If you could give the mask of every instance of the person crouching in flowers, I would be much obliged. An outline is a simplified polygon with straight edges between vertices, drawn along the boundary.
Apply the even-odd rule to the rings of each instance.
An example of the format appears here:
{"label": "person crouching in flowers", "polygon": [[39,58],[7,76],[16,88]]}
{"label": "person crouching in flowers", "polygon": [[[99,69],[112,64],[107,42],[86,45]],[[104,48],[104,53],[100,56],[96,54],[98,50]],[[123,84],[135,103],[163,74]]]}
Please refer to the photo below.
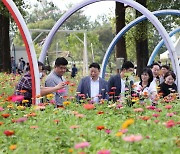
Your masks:
{"label": "person crouching in flowers", "polygon": [[167,97],[170,93],[174,93],[177,92],[177,85],[174,83],[176,79],[176,76],[174,72],[171,71],[167,72],[164,76],[164,82],[159,85],[160,88],[159,93],[162,93],[164,98],[166,95]]}
{"label": "person crouching in flowers", "polygon": [[[20,102],[19,103],[26,106],[31,106],[32,102],[32,80],[30,70],[26,73],[25,73],[19,81],[15,89],[15,90],[14,94],[18,96],[19,95],[24,96],[24,100],[23,100]],[[44,96],[51,93],[63,88],[65,87],[64,83],[59,83],[57,86],[53,87],[40,87],[40,95],[43,96]],[[38,66],[40,74],[39,78],[43,77],[41,76],[44,64],[40,62],[38,62]]]}
{"label": "person crouching in flowers", "polygon": [[77,97],[78,101],[82,98],[80,96],[83,94],[84,97],[87,98],[91,98],[92,101],[97,103],[101,100],[99,99],[108,99],[108,85],[107,81],[106,81],[100,77],[99,78],[100,70],[100,65],[97,63],[91,63],[89,67],[90,71],[90,75],[83,78],[81,80],[79,84],[77,89],[77,93],[79,93]]}
{"label": "person crouching in flowers", "polygon": [[137,94],[139,94],[140,98],[142,96],[144,92],[148,94],[148,98],[149,96],[152,100],[156,97],[157,93],[156,83],[154,79],[153,81],[153,74],[151,70],[152,69],[146,68],[144,68],[140,76],[140,81],[135,83],[134,86],[135,88],[134,89]]}

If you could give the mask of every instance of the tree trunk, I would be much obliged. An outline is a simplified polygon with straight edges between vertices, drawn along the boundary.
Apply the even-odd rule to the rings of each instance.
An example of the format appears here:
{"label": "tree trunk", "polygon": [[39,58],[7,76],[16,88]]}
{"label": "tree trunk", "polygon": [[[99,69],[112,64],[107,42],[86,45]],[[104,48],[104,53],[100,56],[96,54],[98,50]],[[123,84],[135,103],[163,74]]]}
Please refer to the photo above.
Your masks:
{"label": "tree trunk", "polygon": [[10,47],[9,30],[9,17],[3,16],[1,13],[0,15],[0,71],[3,72],[10,72],[11,70],[11,64],[10,51]]}
{"label": "tree trunk", "polygon": [[[116,7],[115,11],[116,17],[116,34],[118,34],[118,33],[121,29],[125,27],[125,8],[123,3],[116,2]],[[127,60],[126,45],[125,38],[124,36],[117,42],[116,47],[116,58],[118,58],[122,57],[126,60]]]}
{"label": "tree trunk", "polygon": [[[140,75],[142,71],[142,69],[146,67],[147,65],[148,59],[149,59],[148,42],[147,25],[147,21],[144,21],[140,23],[136,26],[136,39],[135,37],[136,45],[136,51],[137,67],[137,75]],[[137,2],[141,4],[145,7],[148,7],[146,6],[147,0],[136,0]],[[140,12],[136,11],[136,18],[142,15]]]}

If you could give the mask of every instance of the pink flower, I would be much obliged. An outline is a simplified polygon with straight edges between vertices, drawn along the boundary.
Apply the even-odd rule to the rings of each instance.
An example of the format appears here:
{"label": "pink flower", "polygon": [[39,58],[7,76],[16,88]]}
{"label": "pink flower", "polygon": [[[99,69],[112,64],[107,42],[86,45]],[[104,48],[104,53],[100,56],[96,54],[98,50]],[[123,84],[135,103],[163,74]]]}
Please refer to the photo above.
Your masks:
{"label": "pink flower", "polygon": [[174,113],[167,113],[166,116],[170,117],[174,116]]}
{"label": "pink flower", "polygon": [[158,112],[162,112],[162,110],[158,108],[156,108],[155,111]]}
{"label": "pink flower", "polygon": [[108,150],[100,150],[100,152],[99,150],[97,154],[108,154],[112,153]]}
{"label": "pink flower", "polygon": [[176,125],[174,121],[173,120],[169,120],[169,121],[165,123],[166,127],[166,128],[170,128]]}
{"label": "pink flower", "polygon": [[117,104],[116,108],[119,109],[123,107],[123,105],[121,104]]}
{"label": "pink flower", "polygon": [[155,123],[159,123],[159,120],[154,120]]}
{"label": "pink flower", "polygon": [[70,126],[71,129],[76,129],[80,127],[81,126],[75,125]]}
{"label": "pink flower", "polygon": [[141,141],[143,139],[141,135],[132,135],[124,137],[123,136],[123,140],[129,142],[134,142]]}
{"label": "pink flower", "polygon": [[66,89],[65,88],[57,90],[58,93],[65,93],[66,91]]}
{"label": "pink flower", "polygon": [[111,131],[112,130],[108,129],[103,130],[108,134],[112,133],[111,132]]}
{"label": "pink flower", "polygon": [[22,95],[16,95],[12,96],[12,97],[11,101],[13,102],[17,102],[15,101],[19,102],[23,100],[24,98],[24,96]]}
{"label": "pink flower", "polygon": [[147,106],[146,108],[150,110],[155,110],[157,108],[154,106]]}
{"label": "pink flower", "polygon": [[157,114],[153,114],[152,116],[157,118],[158,117],[161,115]]}
{"label": "pink flower", "polygon": [[134,109],[134,112],[143,112],[145,110],[142,108],[138,108]]}
{"label": "pink flower", "polygon": [[129,131],[127,130],[129,129],[122,129],[118,131],[122,132],[124,134]]}
{"label": "pink flower", "polygon": [[75,116],[79,118],[83,118],[84,116],[84,114],[76,114]]}
{"label": "pink flower", "polygon": [[28,119],[25,117],[21,117],[23,118],[20,118],[14,121],[18,123],[24,122]]}
{"label": "pink flower", "polygon": [[3,111],[5,109],[2,107],[0,107],[0,111]]}
{"label": "pink flower", "polygon": [[167,109],[171,109],[172,107],[172,105],[166,105],[165,108]]}
{"label": "pink flower", "polygon": [[88,147],[90,146],[89,142],[83,142],[79,143],[74,146],[75,148],[76,149]]}

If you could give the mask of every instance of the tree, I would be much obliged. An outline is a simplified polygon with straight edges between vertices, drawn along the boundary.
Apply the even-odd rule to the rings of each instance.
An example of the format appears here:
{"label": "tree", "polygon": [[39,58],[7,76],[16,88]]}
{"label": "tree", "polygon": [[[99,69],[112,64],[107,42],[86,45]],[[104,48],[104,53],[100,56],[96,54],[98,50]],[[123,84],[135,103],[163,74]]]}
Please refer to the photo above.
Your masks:
{"label": "tree", "polygon": [[[116,33],[117,35],[119,31],[124,27],[125,27],[125,12],[126,8],[123,3],[116,2],[116,7],[115,11],[116,19]],[[118,42],[117,41],[116,48],[116,56],[117,58],[122,57],[126,60],[127,60],[126,46],[125,37],[124,35],[123,38],[122,36]]]}
{"label": "tree", "polygon": [[[10,38],[9,34],[10,28],[10,23],[13,23],[13,21],[8,11],[5,7],[3,3],[1,1],[0,4],[0,71],[6,72],[10,72],[11,70],[11,66],[10,49]],[[15,3],[21,12],[24,13],[23,9],[25,6],[23,1],[21,0],[14,0]]]}

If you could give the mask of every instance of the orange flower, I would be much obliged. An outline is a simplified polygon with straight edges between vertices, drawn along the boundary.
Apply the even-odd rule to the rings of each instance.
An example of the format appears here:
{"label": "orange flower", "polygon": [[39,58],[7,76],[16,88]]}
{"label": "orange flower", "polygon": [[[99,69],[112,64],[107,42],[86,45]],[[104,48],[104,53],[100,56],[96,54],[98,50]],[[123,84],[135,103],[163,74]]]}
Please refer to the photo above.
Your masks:
{"label": "orange flower", "polygon": [[104,112],[102,111],[98,111],[97,114],[104,114]]}
{"label": "orange flower", "polygon": [[57,124],[61,121],[57,119],[53,121],[56,123]]}
{"label": "orange flower", "polygon": [[12,130],[5,130],[4,133],[6,136],[11,136],[15,134],[16,133]]}
{"label": "orange flower", "polygon": [[148,116],[142,116],[139,118],[145,121],[149,120],[151,118]]}
{"label": "orange flower", "polygon": [[39,127],[37,126],[30,126],[31,129],[35,129]]}
{"label": "orange flower", "polygon": [[106,128],[103,126],[97,126],[96,129],[98,130],[102,130]]}
{"label": "orange flower", "polygon": [[88,110],[94,109],[96,107],[92,104],[84,104],[83,107]]}
{"label": "orange flower", "polygon": [[122,125],[122,129],[126,129],[128,127],[132,124],[134,123],[134,119],[127,119]]}
{"label": "orange flower", "polygon": [[21,90],[18,92],[22,93],[26,93],[28,91],[24,90]]}
{"label": "orange flower", "polygon": [[4,124],[4,123],[0,121],[0,126]]}
{"label": "orange flower", "polygon": [[10,146],[9,147],[10,150],[14,150],[18,147],[16,145],[12,145]]}
{"label": "orange flower", "polygon": [[2,117],[7,118],[11,115],[7,113],[3,113],[5,114],[1,114]]}
{"label": "orange flower", "polygon": [[37,114],[33,112],[28,114],[27,113],[27,117],[35,117],[36,115]]}

